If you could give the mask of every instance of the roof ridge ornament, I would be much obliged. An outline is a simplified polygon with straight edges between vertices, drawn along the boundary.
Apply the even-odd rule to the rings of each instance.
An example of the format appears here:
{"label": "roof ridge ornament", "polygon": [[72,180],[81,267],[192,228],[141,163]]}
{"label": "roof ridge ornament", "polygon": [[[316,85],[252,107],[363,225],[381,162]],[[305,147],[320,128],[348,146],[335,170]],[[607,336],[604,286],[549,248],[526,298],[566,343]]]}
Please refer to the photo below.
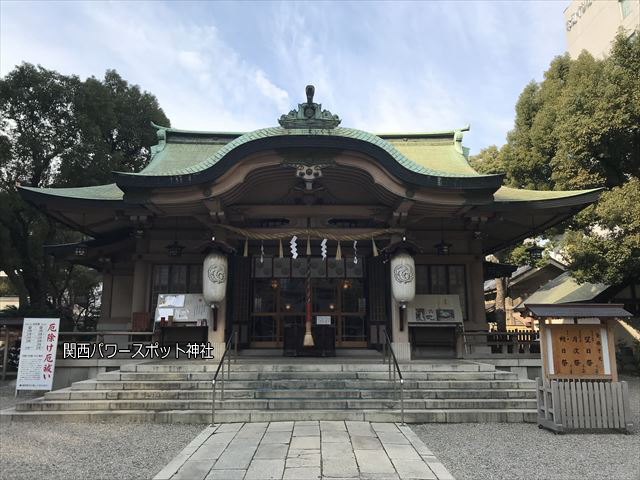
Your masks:
{"label": "roof ridge ornament", "polygon": [[280,117],[278,121],[283,128],[290,129],[332,129],[337,127],[340,123],[341,119],[327,110],[322,110],[322,105],[313,102],[315,87],[312,85],[307,85],[305,90],[307,99],[307,102],[298,104],[298,110],[292,110],[287,114]]}

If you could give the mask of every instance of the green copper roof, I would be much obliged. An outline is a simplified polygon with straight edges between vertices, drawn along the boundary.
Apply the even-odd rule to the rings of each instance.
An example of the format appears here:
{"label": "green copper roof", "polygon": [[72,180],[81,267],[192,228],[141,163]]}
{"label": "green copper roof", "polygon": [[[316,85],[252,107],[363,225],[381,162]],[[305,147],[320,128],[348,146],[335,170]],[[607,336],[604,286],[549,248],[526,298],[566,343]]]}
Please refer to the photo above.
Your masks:
{"label": "green copper roof", "polygon": [[497,202],[520,202],[543,201],[568,198],[598,192],[603,189],[599,188],[586,190],[564,191],[545,191],[518,189],[510,187],[502,186],[494,193],[494,200]]}
{"label": "green copper roof", "polygon": [[[412,141],[404,144],[400,141],[388,141],[376,135],[360,130],[348,128],[320,129],[287,129],[279,127],[272,127],[246,133],[223,145],[207,144],[195,141],[187,143],[171,143],[171,134],[180,132],[172,129],[165,129],[169,135],[168,142],[164,148],[156,147],[158,151],[149,166],[140,172],[131,175],[145,176],[149,175],[160,176],[173,176],[194,174],[205,170],[215,165],[227,154],[236,148],[251,141],[270,137],[287,136],[331,136],[356,139],[376,145],[391,155],[396,162],[411,171],[420,174],[441,177],[484,177],[470,167],[461,151],[456,150],[453,137],[436,142],[422,141]],[[439,136],[447,132],[437,132]]]}
{"label": "green copper roof", "polygon": [[608,288],[609,285],[588,283],[579,284],[571,277],[569,272],[565,272],[544,285],[515,308],[520,309],[527,304],[551,304],[570,303],[591,301],[598,295]]}
{"label": "green copper roof", "polygon": [[[288,129],[277,127],[262,129],[247,133],[217,132],[194,132],[156,126],[158,130],[158,144],[152,147],[152,157],[150,163],[140,172],[120,175],[139,177],[166,177],[190,175],[203,171],[215,165],[231,151],[254,140],[273,137],[308,136],[319,136],[357,139],[377,146],[385,151],[401,166],[419,175],[461,178],[482,178],[469,164],[465,151],[461,144],[463,129],[428,133],[397,133],[376,135],[359,130],[347,128],[319,129]],[[115,201],[123,200],[123,191],[115,184],[97,186],[72,188],[23,188],[31,193],[62,198]],[[544,191],[524,190],[501,186],[494,194],[494,200],[498,203],[545,201],[573,198],[599,191],[598,189],[574,191]]]}
{"label": "green copper roof", "polygon": [[115,183],[111,184],[85,187],[61,188],[45,188],[21,187],[22,190],[59,197],[92,200],[113,200],[117,201],[123,199],[123,192],[119,189]]}
{"label": "green copper roof", "polygon": [[174,171],[182,171],[200,163],[217,153],[225,144],[178,143],[168,143],[161,148],[157,148],[153,154],[150,162],[144,169],[139,172],[140,175],[167,175]]}
{"label": "green copper roof", "polygon": [[435,139],[437,140],[424,139],[412,140],[409,139],[405,140],[388,140],[398,152],[418,165],[438,171],[446,172],[450,175],[478,176],[479,175],[470,165],[462,152],[457,149],[451,139]]}

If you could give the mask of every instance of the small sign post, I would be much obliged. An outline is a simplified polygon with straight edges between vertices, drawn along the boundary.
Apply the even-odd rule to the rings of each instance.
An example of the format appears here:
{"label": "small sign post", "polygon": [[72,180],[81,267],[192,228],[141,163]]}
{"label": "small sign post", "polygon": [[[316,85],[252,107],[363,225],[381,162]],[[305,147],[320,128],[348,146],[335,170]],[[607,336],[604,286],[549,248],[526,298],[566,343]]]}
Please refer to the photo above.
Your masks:
{"label": "small sign post", "polygon": [[16,384],[16,395],[19,390],[51,391],[54,373],[59,330],[59,318],[24,318],[22,337]]}

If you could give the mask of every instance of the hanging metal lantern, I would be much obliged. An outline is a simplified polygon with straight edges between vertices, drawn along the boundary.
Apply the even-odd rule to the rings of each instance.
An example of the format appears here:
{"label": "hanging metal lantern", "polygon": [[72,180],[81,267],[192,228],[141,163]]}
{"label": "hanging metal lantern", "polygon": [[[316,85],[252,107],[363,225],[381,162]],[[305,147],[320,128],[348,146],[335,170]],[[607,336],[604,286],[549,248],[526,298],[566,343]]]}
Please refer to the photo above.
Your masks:
{"label": "hanging metal lantern", "polygon": [[415,263],[413,258],[408,252],[399,252],[391,258],[391,280],[393,297],[402,307],[415,298]]}
{"label": "hanging metal lantern", "polygon": [[[87,255],[88,251],[88,247],[85,242],[86,241],[86,237],[84,233],[83,233],[82,241],[75,246],[74,251],[75,256],[79,257],[83,257]],[[85,230],[85,213],[83,213],[82,220],[82,231],[84,232]]]}
{"label": "hanging metal lantern", "polygon": [[203,264],[203,294],[205,301],[210,305],[216,304],[225,299],[228,272],[226,255],[218,252],[211,252],[205,258]]}
{"label": "hanging metal lantern", "polygon": [[435,245],[433,246],[437,249],[436,250],[437,255],[443,256],[445,255],[449,255],[452,244],[448,243],[446,243],[443,239],[442,241]]}
{"label": "hanging metal lantern", "polygon": [[174,242],[166,247],[167,248],[169,257],[180,257],[185,247],[177,242],[177,240],[174,240]]}
{"label": "hanging metal lantern", "polygon": [[78,257],[84,257],[88,253],[88,249],[87,245],[83,243],[80,243],[75,246],[74,251],[74,255]]}
{"label": "hanging metal lantern", "polygon": [[434,245],[435,246],[437,255],[443,256],[449,254],[452,244],[445,242],[444,237],[444,219],[441,219],[441,240],[438,244]]}
{"label": "hanging metal lantern", "polygon": [[529,255],[530,259],[534,262],[543,258],[544,247],[539,246],[536,242],[534,244],[526,249]]}

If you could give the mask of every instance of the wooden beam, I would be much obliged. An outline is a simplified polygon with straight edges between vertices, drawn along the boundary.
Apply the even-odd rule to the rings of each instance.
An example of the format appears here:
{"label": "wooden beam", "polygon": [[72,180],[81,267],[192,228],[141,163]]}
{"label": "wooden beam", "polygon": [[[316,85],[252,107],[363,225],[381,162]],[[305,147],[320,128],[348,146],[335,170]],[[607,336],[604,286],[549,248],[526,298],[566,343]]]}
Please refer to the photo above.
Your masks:
{"label": "wooden beam", "polygon": [[211,198],[203,201],[203,203],[208,210],[211,218],[215,223],[219,223],[224,224],[228,223],[228,216],[226,213],[224,206],[219,198]]}
{"label": "wooden beam", "polygon": [[389,208],[381,205],[236,205],[228,208],[230,215],[241,215],[247,218],[267,218],[280,217],[289,218],[298,217],[302,218],[313,217],[371,218],[382,218],[389,213]]}
{"label": "wooden beam", "polygon": [[412,200],[406,199],[402,199],[396,207],[389,219],[391,226],[401,226],[406,224],[408,215],[410,210],[415,202]]}

